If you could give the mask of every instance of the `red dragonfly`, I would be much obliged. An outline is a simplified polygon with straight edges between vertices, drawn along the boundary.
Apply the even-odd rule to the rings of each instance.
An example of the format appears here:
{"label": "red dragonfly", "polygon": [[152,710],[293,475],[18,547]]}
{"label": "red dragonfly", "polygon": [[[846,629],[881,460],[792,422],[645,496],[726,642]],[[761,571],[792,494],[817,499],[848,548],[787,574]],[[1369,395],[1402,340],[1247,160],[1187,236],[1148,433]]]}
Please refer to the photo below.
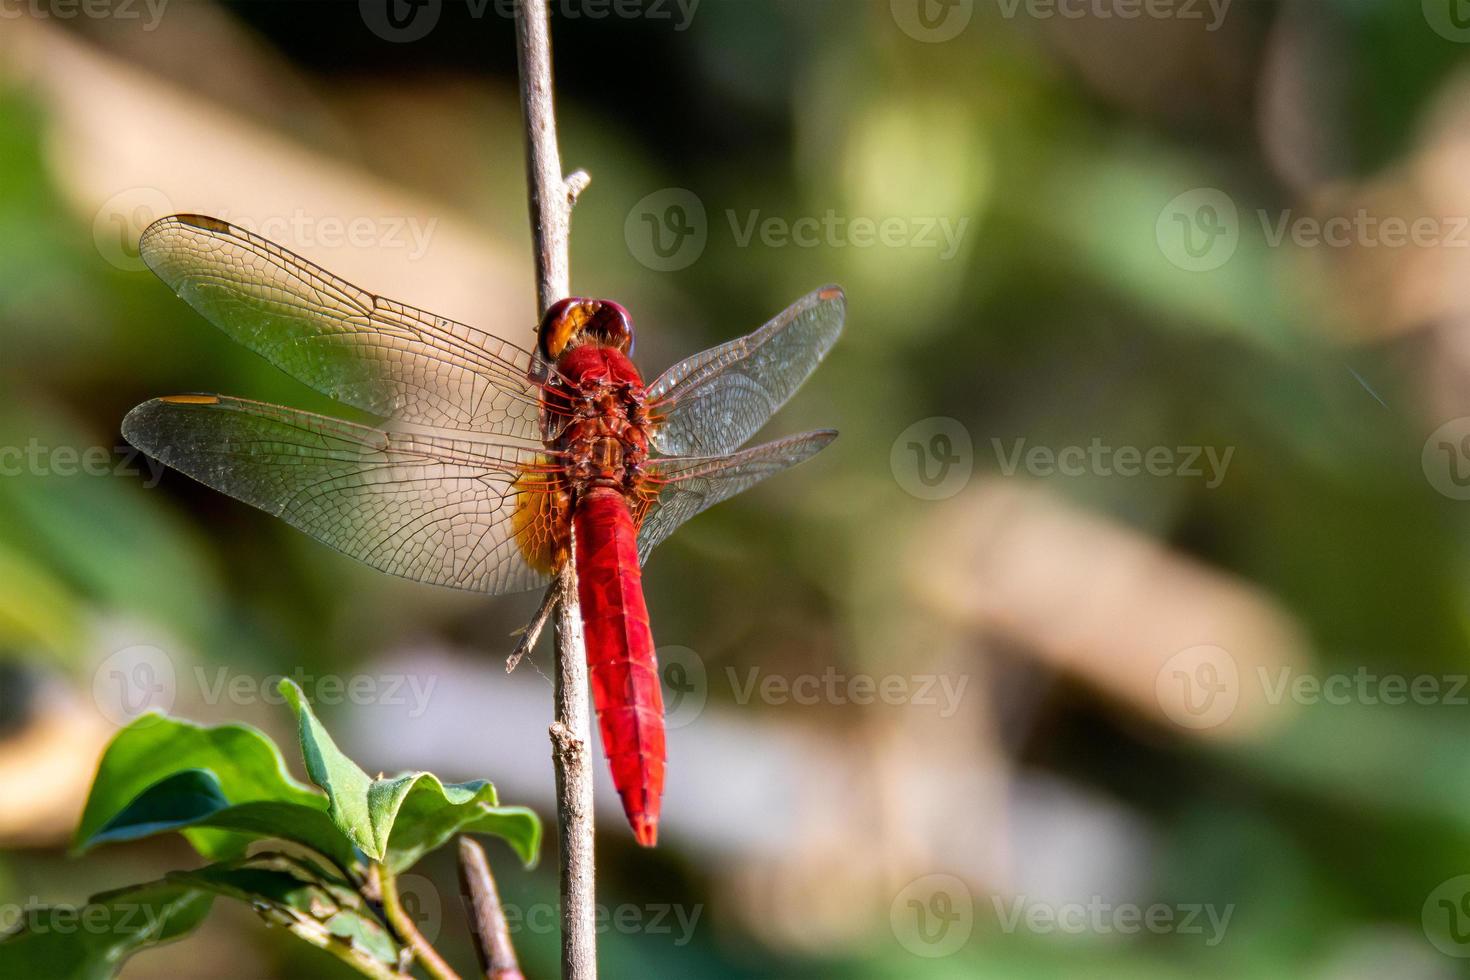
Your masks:
{"label": "red dragonfly", "polygon": [[179,296],[236,341],[332,399],[395,423],[389,429],[361,425],[277,405],[218,395],[178,395],[145,402],[127,415],[122,432],[133,445],[208,486],[280,517],[315,538],[380,570],[424,582],[496,595],[548,585],[569,560],[575,563],[594,702],[612,775],[638,842],[655,845],[665,769],[663,704],[640,567],[654,548],[693,515],[820,451],[836,437],[831,430],[804,433],[746,449],[739,449],[794,393],[834,344],[842,328],[846,298],[836,285],[815,290],[754,332],[677,363],[648,386],[632,363],[633,326],[626,309],[610,301],[569,297],[546,311],[532,352],[466,325],[371,294],[256,235],[215,218],[179,214],[151,224],[139,241],[143,260]]}

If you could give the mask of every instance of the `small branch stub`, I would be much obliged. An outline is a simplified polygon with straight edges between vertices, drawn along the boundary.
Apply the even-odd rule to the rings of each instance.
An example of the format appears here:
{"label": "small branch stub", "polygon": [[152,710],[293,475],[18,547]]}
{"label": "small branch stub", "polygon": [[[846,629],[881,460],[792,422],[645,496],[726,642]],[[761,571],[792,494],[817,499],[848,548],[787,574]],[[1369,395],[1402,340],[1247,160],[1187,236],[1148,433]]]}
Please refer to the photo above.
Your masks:
{"label": "small branch stub", "polygon": [[567,177],[566,182],[568,208],[573,207],[581,194],[591,182],[591,176],[585,170],[579,169]]}
{"label": "small branch stub", "polygon": [[554,582],[548,588],[536,613],[525,629],[511,655],[507,658],[506,673],[512,673],[521,661],[535,646],[560,597],[560,582]]}

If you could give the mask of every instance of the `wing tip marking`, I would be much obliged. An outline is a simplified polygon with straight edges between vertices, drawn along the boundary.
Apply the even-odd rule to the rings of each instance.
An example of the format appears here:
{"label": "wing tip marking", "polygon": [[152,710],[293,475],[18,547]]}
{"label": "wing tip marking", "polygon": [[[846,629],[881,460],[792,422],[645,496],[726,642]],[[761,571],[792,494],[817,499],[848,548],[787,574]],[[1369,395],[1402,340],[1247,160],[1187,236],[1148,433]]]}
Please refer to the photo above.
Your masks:
{"label": "wing tip marking", "polygon": [[181,394],[177,395],[162,396],[156,400],[167,404],[190,405],[219,405],[221,400],[218,395],[196,394]]}
{"label": "wing tip marking", "polygon": [[228,222],[211,216],[196,214],[179,214],[162,220],[166,221],[172,220],[201,230],[218,233],[232,233],[234,229]]}

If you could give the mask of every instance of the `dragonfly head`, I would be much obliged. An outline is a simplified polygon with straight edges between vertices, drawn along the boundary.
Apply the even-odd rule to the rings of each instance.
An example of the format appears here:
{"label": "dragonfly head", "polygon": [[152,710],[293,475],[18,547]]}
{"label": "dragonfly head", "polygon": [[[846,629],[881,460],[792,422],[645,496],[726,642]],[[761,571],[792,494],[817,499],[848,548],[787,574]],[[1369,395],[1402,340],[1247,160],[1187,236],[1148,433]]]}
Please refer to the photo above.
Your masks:
{"label": "dragonfly head", "polygon": [[571,297],[555,302],[547,311],[538,330],[539,341],[543,355],[554,361],[571,349],[591,343],[616,349],[631,355],[633,344],[633,326],[630,316],[624,307],[614,301]]}

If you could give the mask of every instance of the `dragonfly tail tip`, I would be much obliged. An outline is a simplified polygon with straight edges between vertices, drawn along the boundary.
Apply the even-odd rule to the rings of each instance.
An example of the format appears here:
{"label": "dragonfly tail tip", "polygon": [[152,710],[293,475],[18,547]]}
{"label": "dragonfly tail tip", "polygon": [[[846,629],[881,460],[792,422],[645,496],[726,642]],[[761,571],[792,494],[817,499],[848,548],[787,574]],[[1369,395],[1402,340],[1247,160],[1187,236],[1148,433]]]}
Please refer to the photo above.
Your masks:
{"label": "dragonfly tail tip", "polygon": [[632,823],[636,839],[641,846],[651,848],[656,846],[658,833],[657,819],[649,816],[633,817]]}

